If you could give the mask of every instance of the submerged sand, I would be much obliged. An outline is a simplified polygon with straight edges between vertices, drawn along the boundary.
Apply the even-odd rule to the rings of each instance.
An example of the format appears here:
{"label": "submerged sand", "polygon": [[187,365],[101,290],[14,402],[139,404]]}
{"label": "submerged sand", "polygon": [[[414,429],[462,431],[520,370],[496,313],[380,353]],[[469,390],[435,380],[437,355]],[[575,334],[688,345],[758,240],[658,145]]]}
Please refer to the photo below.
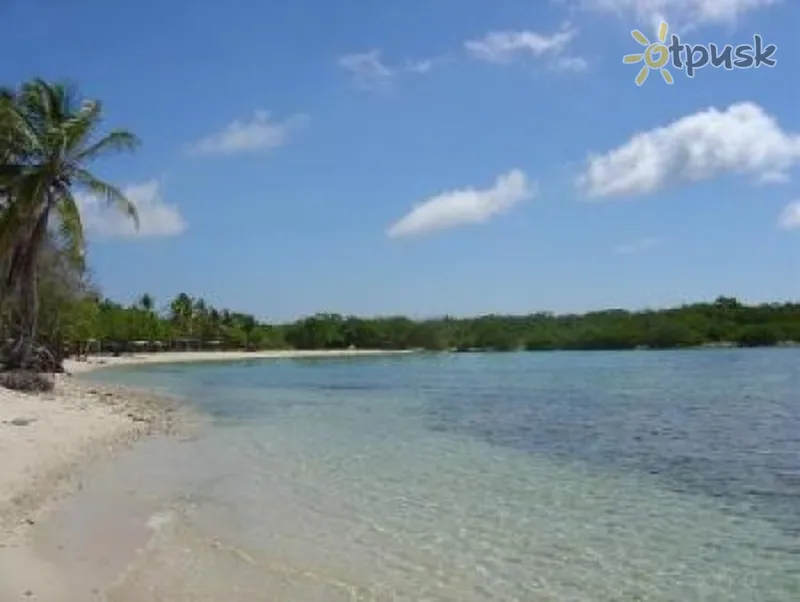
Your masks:
{"label": "submerged sand", "polygon": [[[74,378],[71,374],[104,367],[159,363],[369,355],[383,352],[345,350],[341,351],[200,352],[148,353],[116,357],[91,358],[87,361],[70,361],[66,366],[68,374],[56,376],[56,390],[45,394],[25,394],[0,388],[0,584],[0,601],[29,600],[73,602],[63,569],[46,562],[37,554],[33,541],[37,523],[53,513],[59,502],[80,489],[83,478],[144,436],[186,434],[198,426],[201,422],[176,400],[150,392],[124,387],[101,386]],[[102,592],[95,592],[100,600]]]}

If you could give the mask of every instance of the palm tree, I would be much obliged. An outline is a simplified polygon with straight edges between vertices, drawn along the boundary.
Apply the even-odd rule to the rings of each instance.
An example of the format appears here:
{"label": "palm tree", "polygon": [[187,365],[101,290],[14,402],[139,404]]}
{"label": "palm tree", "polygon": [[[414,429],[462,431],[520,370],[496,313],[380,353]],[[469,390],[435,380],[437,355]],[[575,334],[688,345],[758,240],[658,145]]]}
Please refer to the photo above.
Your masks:
{"label": "palm tree", "polygon": [[171,320],[177,325],[180,330],[182,335],[187,335],[191,336],[192,332],[192,320],[194,303],[192,298],[185,293],[181,293],[174,298],[170,304]]}
{"label": "palm tree", "polygon": [[220,335],[221,319],[221,314],[216,308],[212,307],[209,314],[208,324],[212,339],[219,339]]}
{"label": "palm tree", "polygon": [[144,311],[148,313],[152,312],[155,304],[153,297],[148,293],[144,293],[139,300],[139,305]]}
{"label": "palm tree", "polygon": [[257,322],[253,315],[246,314],[241,314],[241,327],[243,332],[245,336],[245,344],[246,348],[250,349],[251,342],[253,334],[257,325]]}
{"label": "palm tree", "polygon": [[80,100],[71,85],[37,79],[22,84],[17,90],[0,90],[0,146],[0,194],[3,198],[4,209],[0,215],[0,255],[3,259],[3,275],[7,294],[18,294],[21,309],[19,331],[6,362],[6,368],[24,368],[30,365],[37,333],[38,290],[37,286],[38,258],[47,237],[54,232],[65,244],[71,255],[82,259],[84,254],[84,233],[75,193],[84,192],[101,198],[130,216],[138,228],[136,208],[120,189],[96,177],[87,168],[92,161],[111,152],[134,150],[139,140],[128,131],[115,129],[102,136],[98,131],[103,113],[101,103],[93,100]]}
{"label": "palm tree", "polygon": [[206,301],[202,298],[195,299],[192,312],[193,329],[199,339],[201,339],[201,345],[204,340],[209,338],[209,323],[208,319],[209,315],[209,310]]}

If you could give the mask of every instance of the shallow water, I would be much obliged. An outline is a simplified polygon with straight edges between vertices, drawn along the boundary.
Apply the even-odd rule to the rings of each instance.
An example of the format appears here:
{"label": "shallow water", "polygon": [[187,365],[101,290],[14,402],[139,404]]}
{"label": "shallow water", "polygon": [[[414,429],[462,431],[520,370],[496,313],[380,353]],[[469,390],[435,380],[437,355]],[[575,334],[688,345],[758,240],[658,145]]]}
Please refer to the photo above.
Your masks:
{"label": "shallow water", "polygon": [[296,360],[138,367],[95,373],[94,379],[160,388],[183,395],[216,419],[210,431],[190,442],[156,441],[140,446],[102,475],[63,511],[61,537],[72,528],[72,562],[112,557],[103,548],[115,521],[80,521],[80,515],[102,516],[102,508],[147,520],[155,534],[142,554],[116,562],[131,565],[108,594],[113,601],[175,600],[398,601],[677,600],[800,600],[800,353],[796,350],[698,350],[671,352],[499,354]]}

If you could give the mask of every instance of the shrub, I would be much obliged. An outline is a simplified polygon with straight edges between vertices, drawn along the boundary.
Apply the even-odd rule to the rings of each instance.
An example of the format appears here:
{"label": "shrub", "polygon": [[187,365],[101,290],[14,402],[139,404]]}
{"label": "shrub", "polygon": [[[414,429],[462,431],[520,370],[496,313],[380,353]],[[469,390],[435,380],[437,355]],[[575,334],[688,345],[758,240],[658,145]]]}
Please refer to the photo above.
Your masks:
{"label": "shrub", "polygon": [[24,370],[11,370],[13,371],[0,372],[0,385],[8,389],[29,393],[51,392],[54,388],[54,379],[44,374],[32,371]]}

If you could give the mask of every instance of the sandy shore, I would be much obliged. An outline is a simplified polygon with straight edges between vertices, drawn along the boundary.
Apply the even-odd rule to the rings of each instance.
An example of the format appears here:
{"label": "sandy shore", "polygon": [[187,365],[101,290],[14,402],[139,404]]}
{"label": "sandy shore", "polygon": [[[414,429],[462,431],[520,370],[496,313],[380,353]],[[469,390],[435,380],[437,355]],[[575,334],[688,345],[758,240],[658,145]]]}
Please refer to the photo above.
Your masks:
{"label": "sandy shore", "polygon": [[164,398],[148,392],[121,387],[102,386],[71,378],[70,374],[117,366],[183,362],[234,361],[248,359],[333,357],[373,355],[387,352],[362,350],[336,351],[184,352],[145,353],[111,357],[92,357],[85,361],[66,360],[65,365],[67,374],[56,376],[56,391],[46,394],[23,394],[0,387],[0,456],[2,463],[0,474],[0,525],[11,510],[26,512],[53,480],[52,475],[61,473],[87,453],[112,447],[122,441],[135,440],[143,434],[170,430],[173,426],[174,399],[166,404]]}
{"label": "sandy shore", "polygon": [[102,367],[148,364],[176,363],[212,362],[263,359],[287,359],[348,357],[406,354],[412,352],[403,350],[396,351],[344,349],[346,350],[315,350],[297,351],[293,350],[243,351],[203,351],[138,353],[114,357],[110,356],[92,357],[87,361],[70,361],[65,364],[67,371],[75,373],[84,372]]}
{"label": "sandy shore", "polygon": [[95,463],[104,462],[142,437],[158,433],[169,434],[179,430],[181,410],[176,401],[141,391],[119,387],[96,386],[59,375],[53,393],[29,395],[0,388],[0,458],[2,462],[0,473],[0,601],[28,599],[62,601],[61,584],[56,571],[39,560],[34,552],[30,537],[35,525],[63,498],[81,487],[81,478]]}
{"label": "sandy shore", "polygon": [[59,572],[36,556],[31,538],[34,525],[49,513],[58,501],[81,487],[81,476],[97,462],[105,462],[143,436],[180,433],[192,428],[197,423],[177,401],[145,391],[121,387],[102,386],[72,378],[70,374],[114,366],[182,362],[229,361],[246,359],[297,358],[373,355],[386,352],[359,350],[336,351],[194,352],[143,353],[118,357],[94,357],[86,361],[68,361],[65,365],[68,374],[56,376],[56,390],[46,394],[23,394],[0,387],[0,574],[0,600],[44,600],[56,602],[72,602],[64,593]]}

